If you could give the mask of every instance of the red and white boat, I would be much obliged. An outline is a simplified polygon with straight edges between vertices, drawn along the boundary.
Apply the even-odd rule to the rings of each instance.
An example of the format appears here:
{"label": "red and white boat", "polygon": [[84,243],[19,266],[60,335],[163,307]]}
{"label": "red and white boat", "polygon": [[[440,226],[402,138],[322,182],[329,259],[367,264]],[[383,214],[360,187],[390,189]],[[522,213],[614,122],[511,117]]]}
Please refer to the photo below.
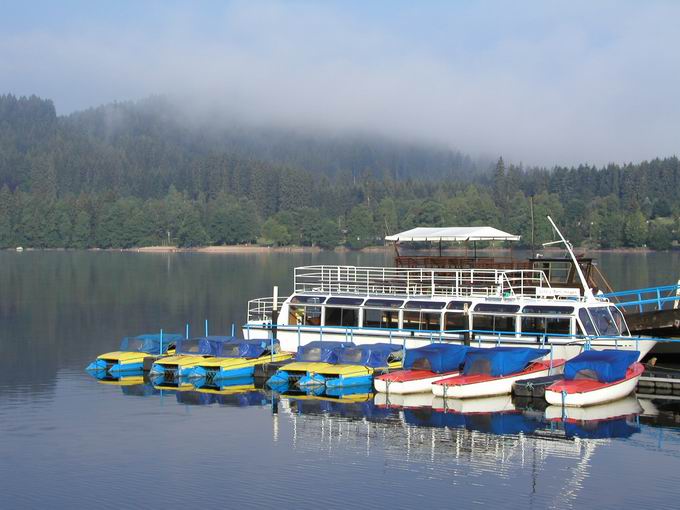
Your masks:
{"label": "red and white boat", "polygon": [[553,405],[580,407],[615,401],[633,393],[644,370],[644,366],[637,361],[639,353],[635,351],[611,350],[604,350],[600,351],[590,350],[584,352],[567,362],[564,369],[565,379],[546,388],[545,395],[547,402]]}
{"label": "red and white boat", "polygon": [[406,350],[404,361],[404,369],[388,373],[374,378],[374,386],[377,392],[381,393],[402,394],[413,394],[426,392],[430,393],[432,383],[458,375],[466,355],[471,350],[467,346],[441,343],[433,343],[433,344],[418,348]]}
{"label": "red and white boat", "polygon": [[531,361],[548,355],[549,351],[544,349],[501,347],[478,350],[468,353],[462,374],[432,383],[432,392],[439,397],[463,399],[468,398],[476,398],[507,394],[512,393],[512,386],[515,381],[547,376],[558,372],[564,364],[564,359],[555,360]]}

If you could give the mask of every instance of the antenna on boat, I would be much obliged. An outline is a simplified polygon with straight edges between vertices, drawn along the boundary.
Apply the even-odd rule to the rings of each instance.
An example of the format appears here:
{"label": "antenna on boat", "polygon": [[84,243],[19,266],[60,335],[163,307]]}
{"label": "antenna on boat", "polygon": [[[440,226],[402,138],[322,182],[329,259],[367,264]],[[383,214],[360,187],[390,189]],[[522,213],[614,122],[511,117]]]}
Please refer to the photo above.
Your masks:
{"label": "antenna on boat", "polygon": [[[594,296],[583,273],[575,255],[573,251],[571,243],[564,238],[564,237],[550,216],[548,214],[547,218],[555,231],[557,233],[569,254],[574,264],[577,273],[584,289],[584,297],[588,300],[594,299]],[[555,244],[553,243],[545,243],[548,244]]]}

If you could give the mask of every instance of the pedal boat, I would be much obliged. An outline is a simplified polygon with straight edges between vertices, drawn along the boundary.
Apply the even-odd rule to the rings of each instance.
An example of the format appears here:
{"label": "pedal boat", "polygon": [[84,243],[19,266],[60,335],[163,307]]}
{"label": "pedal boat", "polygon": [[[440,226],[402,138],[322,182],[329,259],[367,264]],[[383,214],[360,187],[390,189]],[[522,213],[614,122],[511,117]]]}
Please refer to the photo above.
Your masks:
{"label": "pedal boat", "polygon": [[340,350],[337,364],[324,364],[320,366],[309,366],[306,374],[299,379],[297,383],[299,387],[314,386],[324,386],[328,389],[347,388],[357,386],[371,386],[373,382],[373,377],[376,372],[381,373],[391,369],[401,368],[402,362],[403,349],[400,345],[385,343],[376,343],[347,347]]}
{"label": "pedal boat", "polygon": [[636,388],[638,381],[644,370],[644,366],[637,361],[640,355],[640,351],[617,350],[609,349],[607,350],[591,350],[585,351],[567,362],[564,369],[564,379],[546,388],[545,395],[547,402],[553,405],[582,407],[614,401],[631,394]]}
{"label": "pedal boat", "polygon": [[561,370],[564,364],[564,359],[554,360],[534,361],[549,354],[549,350],[545,349],[502,347],[473,350],[467,354],[462,374],[432,383],[432,390],[435,396],[458,399],[487,397],[499,395],[510,394],[515,381],[548,376]]}
{"label": "pedal boat", "polygon": [[160,359],[153,364],[149,376],[155,380],[162,376],[169,380],[181,377],[188,373],[188,369],[192,368],[207,359],[219,356],[225,344],[233,343],[236,340],[232,337],[214,336],[203,337],[188,339],[182,339],[177,342],[175,355]]}
{"label": "pedal boat", "polygon": [[281,388],[294,385],[301,378],[308,374],[310,370],[321,370],[329,368],[338,362],[340,351],[346,347],[356,347],[352,342],[328,341],[313,341],[299,347],[293,361],[284,365],[273,375],[267,380],[267,384],[273,388]]}
{"label": "pedal boat", "polygon": [[143,370],[145,358],[158,358],[173,353],[176,342],[182,339],[182,335],[176,334],[145,334],[132,337],[126,337],[122,339],[119,350],[102,354],[85,368],[89,373],[108,372],[114,377],[123,375],[127,372],[134,372]]}
{"label": "pedal boat", "polygon": [[227,382],[219,383],[227,380],[253,376],[255,367],[265,363],[285,361],[293,357],[293,353],[281,352],[279,341],[263,340],[242,340],[223,344],[219,356],[203,359],[193,367],[186,370],[184,376],[189,378],[195,386],[199,386],[201,380],[208,384],[213,384],[217,386],[231,384]]}
{"label": "pedal boat", "polygon": [[405,394],[413,394],[426,392],[430,393],[432,383],[458,375],[466,355],[470,348],[466,346],[442,343],[436,343],[413,349],[407,349],[404,357],[403,370],[399,370],[378,376],[374,380],[375,390],[380,393]]}

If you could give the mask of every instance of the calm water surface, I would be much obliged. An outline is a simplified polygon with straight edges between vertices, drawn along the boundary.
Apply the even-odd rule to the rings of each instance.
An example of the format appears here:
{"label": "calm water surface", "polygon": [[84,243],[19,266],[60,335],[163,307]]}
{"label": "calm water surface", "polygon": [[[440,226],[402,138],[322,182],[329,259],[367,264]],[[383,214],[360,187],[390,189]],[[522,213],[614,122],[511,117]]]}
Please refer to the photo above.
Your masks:
{"label": "calm water surface", "polygon": [[[680,502],[680,406],[673,401],[629,399],[617,407],[565,422],[542,409],[514,410],[504,402],[454,410],[356,395],[334,401],[292,398],[254,389],[236,395],[159,391],[144,382],[129,385],[101,384],[83,370],[97,354],[114,349],[122,336],[159,330],[182,332],[186,321],[200,334],[208,317],[211,334],[229,334],[232,322],[243,323],[248,298],[270,295],[273,282],[290,291],[293,266],[314,263],[380,265],[390,262],[388,254],[159,254],[59,252],[0,253],[0,508],[179,508],[196,507],[371,508],[468,508],[478,505],[497,505],[507,508],[678,508]],[[617,289],[675,282],[680,268],[679,254],[603,254],[598,258]],[[489,413],[495,405],[506,412]]]}

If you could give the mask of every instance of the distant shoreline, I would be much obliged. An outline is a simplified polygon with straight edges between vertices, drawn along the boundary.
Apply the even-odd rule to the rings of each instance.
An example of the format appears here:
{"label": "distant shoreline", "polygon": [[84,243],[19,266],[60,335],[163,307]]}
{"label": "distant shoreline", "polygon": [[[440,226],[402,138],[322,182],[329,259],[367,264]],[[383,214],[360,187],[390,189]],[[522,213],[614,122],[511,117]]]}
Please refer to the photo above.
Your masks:
{"label": "distant shoreline", "polygon": [[[261,253],[314,253],[327,252],[346,253],[350,252],[369,253],[391,252],[395,249],[391,245],[381,246],[371,246],[358,250],[354,250],[341,246],[331,249],[325,249],[314,246],[281,246],[239,245],[224,245],[221,246],[187,247],[165,246],[150,246],[127,248],[90,248],[81,250],[72,248],[34,248],[26,247],[21,250],[14,248],[7,248],[2,251],[76,251],[109,252],[162,253],[193,253],[216,254],[229,254],[240,253],[244,254]],[[578,248],[574,249],[578,254],[585,253],[653,253],[657,251],[645,247],[629,248],[624,247],[605,249],[597,248]],[[530,248],[479,248],[477,254],[492,253],[511,253],[517,251],[527,252]],[[457,254],[472,253],[471,249],[456,248],[443,250],[442,254]],[[430,254],[437,256],[431,251],[402,250],[404,255],[419,255]],[[565,251],[559,248],[547,248],[540,251],[558,253]],[[675,251],[674,247],[665,251]]]}

